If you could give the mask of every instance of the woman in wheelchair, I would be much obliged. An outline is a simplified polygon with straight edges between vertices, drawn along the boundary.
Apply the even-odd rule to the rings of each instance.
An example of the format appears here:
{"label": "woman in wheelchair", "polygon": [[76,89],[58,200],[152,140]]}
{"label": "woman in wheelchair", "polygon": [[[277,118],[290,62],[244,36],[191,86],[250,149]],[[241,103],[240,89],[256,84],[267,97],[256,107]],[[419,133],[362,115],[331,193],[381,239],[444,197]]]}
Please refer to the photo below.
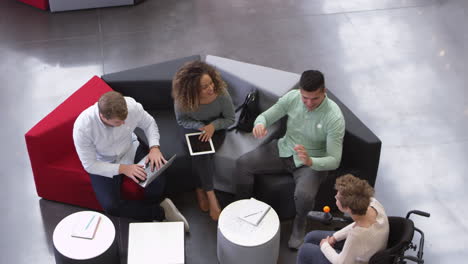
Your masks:
{"label": "woman in wheelchair", "polygon": [[378,251],[386,248],[389,232],[389,225],[387,216],[383,207],[373,196],[374,192],[373,188],[364,180],[362,180],[350,174],[337,178],[335,185],[337,192],[335,198],[338,209],[344,213],[349,213],[354,221],[342,229],[336,232],[330,231],[313,231],[307,234],[303,244],[298,253],[297,264],[330,263],[336,264],[340,263],[368,263],[369,259]]}

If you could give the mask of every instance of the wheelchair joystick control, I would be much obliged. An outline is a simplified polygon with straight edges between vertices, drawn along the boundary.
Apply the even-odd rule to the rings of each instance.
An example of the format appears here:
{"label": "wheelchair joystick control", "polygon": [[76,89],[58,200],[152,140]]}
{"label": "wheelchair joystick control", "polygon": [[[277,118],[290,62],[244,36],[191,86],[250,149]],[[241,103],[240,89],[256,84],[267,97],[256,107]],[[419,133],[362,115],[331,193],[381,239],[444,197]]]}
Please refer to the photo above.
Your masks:
{"label": "wheelchair joystick control", "polygon": [[324,206],[323,208],[323,212],[315,211],[310,211],[307,216],[309,219],[313,220],[318,221],[323,224],[328,225],[332,223],[333,218],[330,212],[330,207],[328,206]]}

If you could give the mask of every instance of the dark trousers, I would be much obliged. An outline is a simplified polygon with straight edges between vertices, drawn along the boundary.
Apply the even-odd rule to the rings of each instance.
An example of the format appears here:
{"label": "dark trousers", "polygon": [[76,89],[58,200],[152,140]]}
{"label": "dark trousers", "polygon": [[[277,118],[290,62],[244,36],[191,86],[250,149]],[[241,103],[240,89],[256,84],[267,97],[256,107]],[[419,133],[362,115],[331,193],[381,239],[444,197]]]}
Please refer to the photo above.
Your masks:
{"label": "dark trousers", "polygon": [[[297,259],[297,264],[331,264],[322,252],[320,248],[320,243],[322,239],[333,235],[334,231],[323,231],[317,230],[308,233],[304,239],[304,242],[298,252]],[[344,241],[340,241],[335,244],[334,248],[339,251],[343,248]]]}
{"label": "dark trousers", "polygon": [[[103,208],[105,212],[111,215],[132,218],[143,221],[150,221],[155,220],[160,221],[165,218],[164,211],[159,205],[163,198],[166,180],[164,174],[161,175],[148,186],[144,189],[145,200],[124,200],[121,196],[121,187],[123,180],[126,176],[122,174],[116,175],[112,178],[94,174],[90,174],[92,185],[98,201]],[[144,156],[148,154],[148,148],[141,144],[137,149],[134,162],[136,163],[141,160]]]}
{"label": "dark trousers", "polygon": [[306,166],[296,167],[292,157],[283,158],[279,157],[279,153],[277,145],[278,140],[274,140],[269,143],[261,146],[254,150],[245,154],[238,159],[236,163],[236,169],[233,176],[236,182],[236,193],[238,199],[243,199],[250,198],[253,194],[254,178],[256,174],[277,174],[281,173],[288,174],[292,174],[295,182],[295,188],[294,197],[297,215],[304,218],[308,212],[314,209],[315,197],[318,191],[321,182],[329,172],[323,171],[316,171]]}
{"label": "dark trousers", "polygon": [[[212,191],[214,188],[213,181],[215,169],[213,160],[214,158],[214,154],[206,154],[202,155],[191,156],[192,173],[197,179],[197,187],[202,189],[205,191]],[[217,130],[213,135],[212,139],[215,150],[217,150],[222,144],[224,140],[226,132],[225,130]],[[183,129],[184,135],[190,133],[199,132],[201,131],[195,130]],[[187,152],[188,150],[187,143],[184,136],[184,143],[187,147]]]}

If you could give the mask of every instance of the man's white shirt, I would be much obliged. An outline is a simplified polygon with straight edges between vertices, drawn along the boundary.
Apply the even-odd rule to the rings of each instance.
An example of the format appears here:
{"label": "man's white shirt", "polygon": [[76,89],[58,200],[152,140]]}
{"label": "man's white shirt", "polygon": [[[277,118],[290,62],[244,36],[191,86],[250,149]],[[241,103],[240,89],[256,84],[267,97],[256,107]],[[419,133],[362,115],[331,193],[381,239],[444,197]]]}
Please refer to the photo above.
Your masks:
{"label": "man's white shirt", "polygon": [[110,177],[118,174],[119,164],[134,164],[135,153],[139,143],[136,136],[133,132],[137,126],[144,131],[147,138],[149,146],[159,145],[159,141],[160,137],[158,127],[153,117],[144,110],[141,104],[136,102],[133,98],[125,97],[128,110],[128,115],[124,124],[118,127],[111,127],[104,124],[99,116],[99,112],[97,102],[82,112],[75,122],[73,132],[73,137],[76,149],[84,168],[88,173]]}

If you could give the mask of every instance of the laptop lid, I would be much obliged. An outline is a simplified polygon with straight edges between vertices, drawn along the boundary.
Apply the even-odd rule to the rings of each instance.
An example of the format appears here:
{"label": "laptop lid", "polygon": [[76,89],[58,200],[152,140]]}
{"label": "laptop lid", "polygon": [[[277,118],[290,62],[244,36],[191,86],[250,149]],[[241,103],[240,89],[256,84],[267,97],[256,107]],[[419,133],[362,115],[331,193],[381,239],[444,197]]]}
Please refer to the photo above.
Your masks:
{"label": "laptop lid", "polygon": [[145,181],[140,181],[139,184],[140,186],[145,187],[147,186],[153,181],[167,169],[171,165],[174,160],[176,156],[176,154],[174,154],[160,169],[154,168],[154,171],[151,171],[151,166],[146,166],[145,161],[148,155],[147,155],[137,164],[145,166],[145,170],[147,177]]}

